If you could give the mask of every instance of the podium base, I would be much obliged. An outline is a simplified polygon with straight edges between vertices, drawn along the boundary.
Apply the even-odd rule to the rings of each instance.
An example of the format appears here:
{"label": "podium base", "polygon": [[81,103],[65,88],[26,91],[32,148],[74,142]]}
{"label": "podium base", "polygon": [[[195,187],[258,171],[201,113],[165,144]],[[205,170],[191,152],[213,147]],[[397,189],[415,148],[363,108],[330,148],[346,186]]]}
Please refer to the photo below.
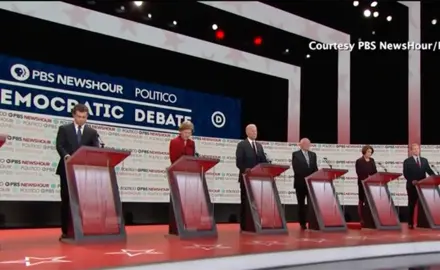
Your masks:
{"label": "podium base", "polygon": [[126,235],[97,235],[95,236],[85,236],[78,238],[64,238],[59,241],[66,244],[97,244],[101,243],[118,242],[125,242],[126,240]]}
{"label": "podium base", "polygon": [[240,234],[251,235],[288,235],[289,233],[287,229],[279,228],[275,229],[262,229],[257,232],[255,231],[246,231],[240,230]]}

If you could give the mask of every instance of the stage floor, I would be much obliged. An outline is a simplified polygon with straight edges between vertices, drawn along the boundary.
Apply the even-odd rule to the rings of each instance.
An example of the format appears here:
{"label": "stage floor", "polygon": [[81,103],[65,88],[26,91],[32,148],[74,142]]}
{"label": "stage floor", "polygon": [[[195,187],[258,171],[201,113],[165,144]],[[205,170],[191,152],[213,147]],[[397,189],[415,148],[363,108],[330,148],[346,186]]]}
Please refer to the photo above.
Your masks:
{"label": "stage floor", "polygon": [[0,231],[0,269],[14,270],[28,268],[50,270],[54,269],[73,270],[81,270],[155,263],[167,261],[174,261],[226,256],[281,251],[289,251],[338,247],[426,241],[440,241],[440,232],[425,230],[407,230],[405,226],[401,232],[364,230],[350,230],[345,233],[324,233],[309,231],[300,231],[296,224],[289,224],[290,235],[268,236],[240,235],[238,225],[218,225],[219,235],[218,239],[181,240],[175,237],[164,236],[167,232],[167,226],[139,226],[127,227],[128,240],[122,243],[90,244],[77,246],[58,242],[60,229],[4,230]]}

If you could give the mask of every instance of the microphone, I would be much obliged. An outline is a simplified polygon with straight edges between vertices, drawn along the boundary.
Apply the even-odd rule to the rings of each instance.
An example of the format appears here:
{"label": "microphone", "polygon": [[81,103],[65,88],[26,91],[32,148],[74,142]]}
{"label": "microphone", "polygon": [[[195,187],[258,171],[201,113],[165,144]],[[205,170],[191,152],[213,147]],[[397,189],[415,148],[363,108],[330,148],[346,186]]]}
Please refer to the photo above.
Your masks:
{"label": "microphone", "polygon": [[439,175],[439,171],[437,169],[434,164],[430,164],[430,165],[435,173],[437,174],[435,175]]}
{"label": "microphone", "polygon": [[388,171],[384,165],[380,162],[377,162],[377,164],[385,171],[383,172],[388,172]]}
{"label": "microphone", "polygon": [[196,152],[194,153],[194,157],[200,157],[200,154]]}
{"label": "microphone", "polygon": [[104,148],[105,144],[101,138],[99,134],[97,134],[97,138],[99,142],[101,148]]}
{"label": "microphone", "polygon": [[323,157],[324,162],[328,165],[331,170],[332,168],[332,166],[326,157]]}
{"label": "microphone", "polygon": [[267,153],[263,152],[267,162],[271,164],[272,163],[272,159],[269,157]]}

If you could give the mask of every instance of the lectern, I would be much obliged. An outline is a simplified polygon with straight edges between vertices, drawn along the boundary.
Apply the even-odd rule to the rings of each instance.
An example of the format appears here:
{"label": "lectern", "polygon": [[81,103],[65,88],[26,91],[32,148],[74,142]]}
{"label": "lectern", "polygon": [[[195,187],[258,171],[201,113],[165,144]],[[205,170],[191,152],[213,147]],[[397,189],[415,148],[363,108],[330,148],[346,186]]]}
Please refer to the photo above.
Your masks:
{"label": "lectern", "polygon": [[114,167],[130,156],[130,152],[95,147],[83,146],[76,151],[69,159],[65,161],[65,166],[69,192],[71,216],[71,222],[65,242],[99,242],[109,240],[124,240],[126,236],[122,212],[122,208],[121,203],[115,170]]}
{"label": "lectern", "polygon": [[0,134],[0,148],[4,145],[7,139],[7,136],[5,135]]}
{"label": "lectern", "polygon": [[169,233],[177,235],[181,238],[217,237],[217,230],[213,214],[213,205],[211,202],[205,176],[205,173],[219,163],[219,159],[188,156],[182,156],[167,169],[168,178],[170,189],[172,213],[173,219],[169,221],[170,228],[177,228],[174,232],[172,231]]}
{"label": "lectern", "polygon": [[328,231],[346,231],[347,229],[346,221],[341,208],[339,200],[334,187],[333,181],[348,172],[348,170],[327,168],[325,169],[321,169],[307,177],[306,176],[306,181],[309,194],[308,200],[309,206],[309,228],[313,230]]}
{"label": "lectern", "polygon": [[247,227],[242,231],[244,232],[260,234],[288,234],[288,231],[284,213],[275,180],[275,178],[285,172],[290,166],[265,163],[261,163],[245,173],[243,178],[245,185],[247,197],[247,209],[246,214],[249,216],[243,217],[249,222],[245,222]]}
{"label": "lectern", "polygon": [[440,176],[434,175],[426,178],[420,181],[416,184],[416,188],[418,193],[419,198],[417,220],[417,227],[423,228],[440,229],[440,199],[439,192]]}
{"label": "lectern", "polygon": [[388,187],[388,183],[396,179],[402,175],[401,173],[383,172],[379,172],[361,181],[365,192],[366,200],[362,217],[364,222],[363,227],[384,230],[401,230],[400,220]]}

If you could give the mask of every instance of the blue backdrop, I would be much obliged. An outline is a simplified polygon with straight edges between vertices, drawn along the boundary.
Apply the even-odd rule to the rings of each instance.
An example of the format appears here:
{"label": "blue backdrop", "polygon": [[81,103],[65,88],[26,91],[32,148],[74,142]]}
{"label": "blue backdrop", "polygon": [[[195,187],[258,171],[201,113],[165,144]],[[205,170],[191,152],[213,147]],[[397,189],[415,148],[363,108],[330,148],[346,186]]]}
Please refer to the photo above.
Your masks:
{"label": "blue backdrop", "polygon": [[10,110],[58,116],[70,116],[70,110],[77,103],[84,103],[90,107],[90,119],[109,125],[114,124],[119,126],[168,132],[177,130],[180,122],[187,119],[192,121],[195,126],[195,135],[202,136],[236,138],[240,137],[240,123],[241,107],[240,100],[179,89],[161,85],[146,83],[115,77],[62,67],[0,55],[0,108]]}

